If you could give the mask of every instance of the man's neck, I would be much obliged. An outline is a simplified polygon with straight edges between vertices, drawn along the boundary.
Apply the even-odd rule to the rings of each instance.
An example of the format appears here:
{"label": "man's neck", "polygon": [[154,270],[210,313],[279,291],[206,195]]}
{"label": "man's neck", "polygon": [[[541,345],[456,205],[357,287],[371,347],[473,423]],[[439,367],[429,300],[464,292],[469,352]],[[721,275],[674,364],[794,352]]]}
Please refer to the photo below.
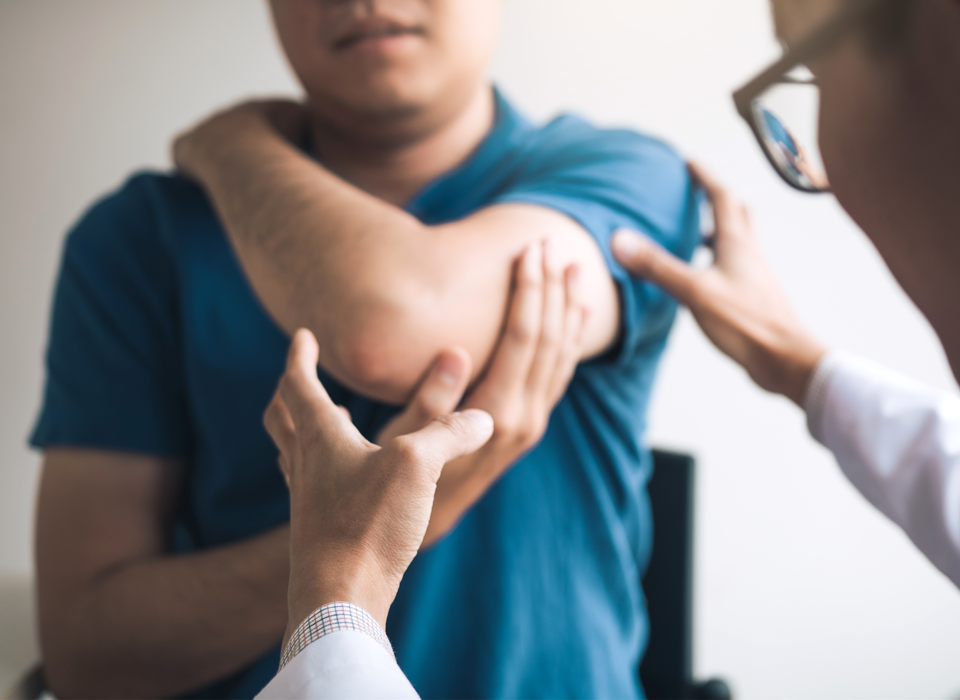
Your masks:
{"label": "man's neck", "polygon": [[315,147],[325,167],[343,179],[384,200],[398,206],[403,206],[430,182],[461,164],[477,147],[492,128],[495,118],[495,105],[492,88],[487,84],[479,87],[465,105],[450,117],[426,128],[415,137],[398,140],[393,144],[372,143],[368,140],[344,138],[343,133],[335,134],[322,123],[314,123],[312,130]]}

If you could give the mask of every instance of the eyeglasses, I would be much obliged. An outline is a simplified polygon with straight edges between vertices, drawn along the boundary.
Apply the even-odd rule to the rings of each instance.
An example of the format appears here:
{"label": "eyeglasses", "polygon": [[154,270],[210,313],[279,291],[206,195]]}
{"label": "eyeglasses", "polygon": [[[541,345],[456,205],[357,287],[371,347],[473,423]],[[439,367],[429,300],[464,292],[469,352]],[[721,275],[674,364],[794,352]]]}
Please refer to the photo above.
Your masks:
{"label": "eyeglasses", "polygon": [[768,160],[783,180],[794,189],[809,193],[829,192],[830,186],[818,146],[819,91],[815,78],[804,64],[838,40],[849,30],[865,20],[870,14],[892,0],[846,0],[844,8],[793,49],[788,49],[780,59],[743,87],[734,93],[734,102],[739,113],[748,123]]}

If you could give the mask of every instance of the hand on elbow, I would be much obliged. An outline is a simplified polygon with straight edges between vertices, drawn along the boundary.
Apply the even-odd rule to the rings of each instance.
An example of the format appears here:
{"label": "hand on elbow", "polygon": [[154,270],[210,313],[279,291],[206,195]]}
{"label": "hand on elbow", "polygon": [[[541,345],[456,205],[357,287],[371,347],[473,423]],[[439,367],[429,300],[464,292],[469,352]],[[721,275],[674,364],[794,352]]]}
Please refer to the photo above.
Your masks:
{"label": "hand on elbow", "polygon": [[[578,284],[578,269],[574,266],[563,269],[536,244],[527,250],[515,269],[515,288],[502,336],[483,379],[462,403],[463,408],[479,408],[493,416],[494,437],[478,451],[446,464],[439,479],[433,513],[424,543],[428,545],[453,527],[463,514],[515,461],[539,442],[547,428],[550,414],[565,392],[582,353],[583,331],[587,316]],[[379,439],[380,443],[418,428],[433,418],[455,409],[460,403],[469,380],[471,364],[466,352],[458,348],[441,353],[406,409],[385,428]]]}

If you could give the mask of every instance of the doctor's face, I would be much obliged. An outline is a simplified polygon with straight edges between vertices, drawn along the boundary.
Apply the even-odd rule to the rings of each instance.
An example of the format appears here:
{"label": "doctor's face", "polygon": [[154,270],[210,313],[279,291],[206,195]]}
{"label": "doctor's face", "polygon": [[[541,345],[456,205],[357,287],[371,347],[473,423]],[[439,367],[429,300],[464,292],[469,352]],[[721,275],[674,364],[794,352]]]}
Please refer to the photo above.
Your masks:
{"label": "doctor's face", "polygon": [[471,97],[482,82],[498,33],[501,0],[270,0],[277,33],[290,64],[308,93],[312,110],[345,129],[356,121],[390,120],[448,104],[450,110]]}
{"label": "doctor's face", "polygon": [[[831,186],[839,202],[868,235],[903,288],[933,324],[945,347],[956,375],[960,369],[960,323],[956,322],[960,296],[960,196],[960,101],[960,0],[915,0],[907,4],[888,6],[889,15],[847,36],[807,66],[815,73],[820,91],[819,143]],[[773,0],[778,34],[792,46],[831,16],[848,0]]]}

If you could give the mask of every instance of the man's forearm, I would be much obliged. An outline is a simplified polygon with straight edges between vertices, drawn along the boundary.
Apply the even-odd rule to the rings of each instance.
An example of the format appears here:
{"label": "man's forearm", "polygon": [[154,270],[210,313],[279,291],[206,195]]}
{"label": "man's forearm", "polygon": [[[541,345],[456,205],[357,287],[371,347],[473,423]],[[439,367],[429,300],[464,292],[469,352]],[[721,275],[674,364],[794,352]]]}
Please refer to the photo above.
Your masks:
{"label": "man's forearm", "polygon": [[575,261],[581,268],[590,316],[584,342],[585,356],[597,354],[612,344],[619,320],[616,292],[596,242],[578,224],[558,212],[522,204],[493,207],[451,224],[428,227],[400,209],[338,178],[289,145],[257,115],[240,113],[207,132],[203,126],[186,149],[189,173],[201,181],[213,200],[249,280],[269,312],[288,333],[302,326],[314,331],[320,346],[320,364],[343,384],[376,399],[403,403],[441,350],[453,346],[464,347],[474,360],[474,373],[482,372],[501,332],[514,261],[531,242],[550,239],[559,261],[558,270]]}
{"label": "man's forearm", "polygon": [[197,553],[131,562],[104,573],[63,617],[43,632],[43,644],[49,684],[59,696],[111,697],[150,697],[173,696],[207,684],[243,667],[280,642],[286,625],[289,566],[289,528],[282,527],[247,541]]}
{"label": "man's forearm", "polygon": [[357,346],[350,341],[360,318],[395,318],[404,312],[403,297],[417,293],[412,284],[416,276],[418,250],[426,243],[426,227],[407,213],[349,184],[325,170],[261,124],[245,124],[243,120],[233,120],[230,127],[201,140],[191,160],[193,173],[210,195],[247,276],[268,311],[288,334],[301,327],[311,328],[317,336],[321,351],[321,365],[341,380],[354,385],[353,378],[364,371],[349,365],[364,360],[348,349]]}

